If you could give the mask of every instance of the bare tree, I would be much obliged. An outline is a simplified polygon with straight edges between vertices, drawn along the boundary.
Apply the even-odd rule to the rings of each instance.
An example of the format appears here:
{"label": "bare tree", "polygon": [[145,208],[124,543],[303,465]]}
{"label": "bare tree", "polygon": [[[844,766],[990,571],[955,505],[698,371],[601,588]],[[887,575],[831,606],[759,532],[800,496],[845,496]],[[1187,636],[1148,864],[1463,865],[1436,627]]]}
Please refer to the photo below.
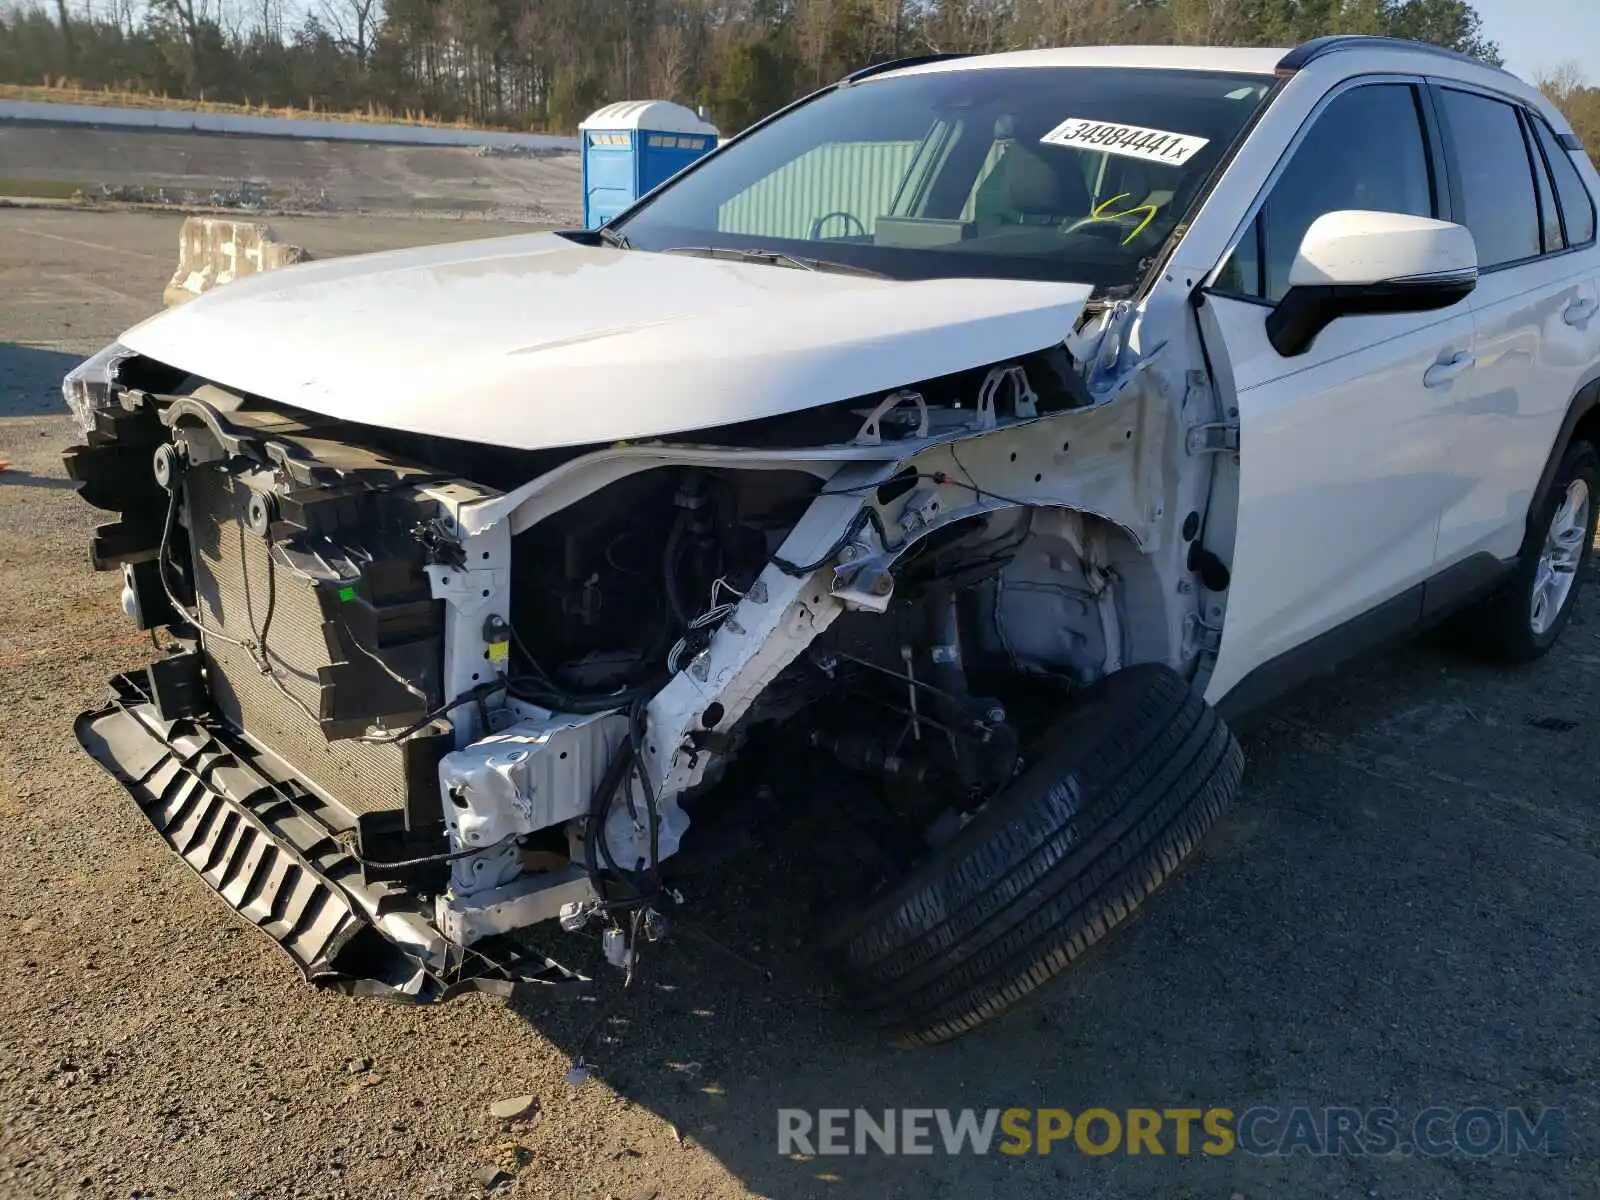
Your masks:
{"label": "bare tree", "polygon": [[657,31],[654,41],[648,75],[648,87],[652,97],[674,99],[684,95],[690,60],[690,48],[688,32],[680,21],[673,20]]}
{"label": "bare tree", "polygon": [[108,23],[128,38],[134,37],[136,33],[137,0],[108,0],[107,9],[109,14]]}
{"label": "bare tree", "polygon": [[923,27],[923,38],[930,52],[989,51],[1007,48],[1016,44],[1013,40],[1017,26],[1017,12],[1011,0],[936,0]]}
{"label": "bare tree", "polygon": [[209,19],[205,6],[206,0],[150,0],[150,10],[164,18],[174,26],[182,38],[187,50],[187,56],[184,65],[187,86],[191,93],[198,94],[203,85],[206,49],[203,27]]}
{"label": "bare tree", "polygon": [[796,0],[791,21],[791,41],[802,68],[804,81],[809,85],[814,86],[821,83],[824,76],[835,25],[833,0]]}
{"label": "bare tree", "polygon": [[255,29],[263,39],[275,42],[282,42],[284,35],[284,0],[254,0],[253,11]]}
{"label": "bare tree", "polygon": [[213,0],[214,12],[214,20],[228,42],[234,45],[240,45],[245,41],[247,33],[254,24],[255,14],[248,0]]}
{"label": "bare tree", "polygon": [[1246,30],[1252,15],[1250,0],[1173,0],[1172,9],[1173,32],[1177,43],[1207,45],[1236,44],[1250,40]]}
{"label": "bare tree", "polygon": [[1555,103],[1564,107],[1576,94],[1586,89],[1586,79],[1583,67],[1578,61],[1569,59],[1543,70],[1534,79],[1534,85]]}
{"label": "bare tree", "polygon": [[319,0],[319,11],[325,25],[335,37],[355,58],[358,65],[365,68],[369,60],[373,39],[383,15],[377,0]]}

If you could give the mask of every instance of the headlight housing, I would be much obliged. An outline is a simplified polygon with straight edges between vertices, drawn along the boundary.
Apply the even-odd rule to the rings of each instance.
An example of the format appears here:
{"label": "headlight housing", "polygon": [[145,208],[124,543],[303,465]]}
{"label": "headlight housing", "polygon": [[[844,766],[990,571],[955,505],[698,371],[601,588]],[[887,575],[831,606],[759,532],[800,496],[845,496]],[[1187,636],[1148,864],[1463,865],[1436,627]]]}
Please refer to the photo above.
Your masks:
{"label": "headlight housing", "polygon": [[66,374],[62,382],[62,394],[80,430],[87,435],[95,429],[94,413],[112,405],[111,390],[117,367],[123,361],[133,356],[133,352],[118,343],[111,343]]}

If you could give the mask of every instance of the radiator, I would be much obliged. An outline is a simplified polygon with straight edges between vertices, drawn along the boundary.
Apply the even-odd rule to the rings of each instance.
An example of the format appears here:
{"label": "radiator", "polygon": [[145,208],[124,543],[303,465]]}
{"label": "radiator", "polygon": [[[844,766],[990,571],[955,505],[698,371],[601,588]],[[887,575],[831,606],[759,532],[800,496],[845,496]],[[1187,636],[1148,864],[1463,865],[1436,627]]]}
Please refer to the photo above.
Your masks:
{"label": "radiator", "polygon": [[[215,466],[191,469],[184,484],[203,651],[208,659],[210,692],[220,715],[230,725],[273,754],[350,816],[404,807],[407,787],[405,755],[401,747],[346,739],[329,741],[316,721],[278,687],[279,683],[315,714],[320,704],[318,669],[331,665],[321,610],[313,584],[278,562],[272,577],[272,617],[268,626],[268,543],[243,523],[249,489]],[[252,652],[222,639],[260,643],[266,629],[264,657],[273,667],[271,676],[262,672]],[[224,636],[207,636],[206,629]]]}

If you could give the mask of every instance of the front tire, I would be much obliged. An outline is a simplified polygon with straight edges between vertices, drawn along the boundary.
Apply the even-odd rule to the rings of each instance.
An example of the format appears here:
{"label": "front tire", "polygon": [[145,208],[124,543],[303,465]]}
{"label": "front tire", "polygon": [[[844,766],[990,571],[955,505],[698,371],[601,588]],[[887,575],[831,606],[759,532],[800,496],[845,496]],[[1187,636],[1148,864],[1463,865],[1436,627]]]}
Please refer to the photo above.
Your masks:
{"label": "front tire", "polygon": [[1562,457],[1547,493],[1539,499],[1513,573],[1495,592],[1455,617],[1448,628],[1452,639],[1461,647],[1481,657],[1508,664],[1526,664],[1543,656],[1556,642],[1575,608],[1582,577],[1592,552],[1600,503],[1600,455],[1588,441],[1575,442]]}
{"label": "front tire", "polygon": [[1085,692],[1080,706],[1044,739],[1042,756],[944,847],[834,927],[823,942],[843,974],[847,996],[906,1045],[947,1041],[996,1017],[1054,976],[1131,915],[1189,856],[1237,790],[1242,770],[1242,752],[1220,717],[1173,671],[1158,665],[1141,665],[1114,674]]}

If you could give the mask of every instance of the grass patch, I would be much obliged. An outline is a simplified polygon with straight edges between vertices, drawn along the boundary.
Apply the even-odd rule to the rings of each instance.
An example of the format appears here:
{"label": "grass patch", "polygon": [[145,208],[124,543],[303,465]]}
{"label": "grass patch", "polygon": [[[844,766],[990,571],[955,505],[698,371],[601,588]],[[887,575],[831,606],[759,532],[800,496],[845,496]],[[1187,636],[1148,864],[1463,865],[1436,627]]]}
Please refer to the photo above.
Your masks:
{"label": "grass patch", "polygon": [[24,180],[16,180],[0,178],[0,196],[18,198],[61,200],[71,200],[79,193],[85,191],[83,184],[71,182]]}
{"label": "grass patch", "polygon": [[70,86],[0,84],[0,99],[18,101],[60,103],[130,108],[167,109],[247,116],[279,117],[292,119],[412,125],[435,128],[508,130],[505,126],[476,125],[465,121],[441,121],[416,112],[395,113],[374,105],[363,111],[334,112],[305,108],[199,101],[154,94],[111,89],[93,89]]}

